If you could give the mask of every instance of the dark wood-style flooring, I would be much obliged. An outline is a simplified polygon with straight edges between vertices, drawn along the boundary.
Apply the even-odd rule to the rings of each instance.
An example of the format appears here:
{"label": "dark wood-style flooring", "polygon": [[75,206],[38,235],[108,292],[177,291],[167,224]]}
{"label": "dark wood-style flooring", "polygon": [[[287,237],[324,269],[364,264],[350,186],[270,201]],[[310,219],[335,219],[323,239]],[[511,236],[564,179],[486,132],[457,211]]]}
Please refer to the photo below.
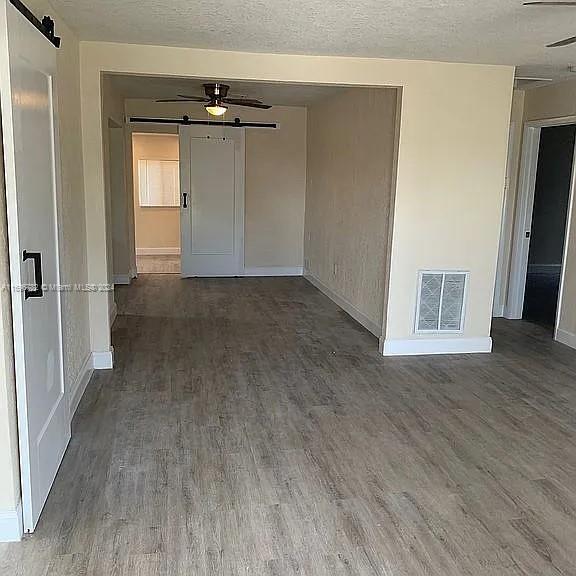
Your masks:
{"label": "dark wood-style flooring", "polygon": [[547,330],[521,322],[495,322],[495,353],[487,355],[437,357],[383,358],[378,354],[376,340],[303,279],[189,279],[152,275],[139,277],[131,287],[118,287],[119,314],[114,331],[116,369],[94,375],[76,416],[72,440],[36,533],[18,544],[0,545],[0,573],[4,576],[220,575],[536,576],[576,575],[576,352],[550,340]]}

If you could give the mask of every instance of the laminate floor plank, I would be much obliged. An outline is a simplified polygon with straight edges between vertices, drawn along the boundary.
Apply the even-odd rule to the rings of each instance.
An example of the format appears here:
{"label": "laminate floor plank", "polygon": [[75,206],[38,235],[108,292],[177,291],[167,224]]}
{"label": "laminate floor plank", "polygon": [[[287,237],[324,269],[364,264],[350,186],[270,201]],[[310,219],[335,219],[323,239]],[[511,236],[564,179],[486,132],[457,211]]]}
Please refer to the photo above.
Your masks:
{"label": "laminate floor plank", "polygon": [[377,340],[302,278],[182,279],[175,275],[144,274],[129,286],[116,287],[119,315],[114,327],[115,369],[94,374],[73,423],[73,437],[37,529],[20,543],[0,545],[0,574],[14,576],[186,575],[213,576],[574,576],[576,564],[576,352],[552,341],[548,331],[530,323],[495,320],[493,355],[385,358],[377,353]]}

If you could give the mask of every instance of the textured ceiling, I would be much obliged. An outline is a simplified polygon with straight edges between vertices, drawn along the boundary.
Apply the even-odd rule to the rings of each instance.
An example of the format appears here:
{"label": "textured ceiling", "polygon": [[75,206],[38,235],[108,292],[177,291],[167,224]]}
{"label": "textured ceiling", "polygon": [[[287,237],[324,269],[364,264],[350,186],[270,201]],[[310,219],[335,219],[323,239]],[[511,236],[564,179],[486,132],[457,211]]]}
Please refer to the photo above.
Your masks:
{"label": "textured ceiling", "polygon": [[576,45],[548,50],[544,45],[576,34],[576,7],[524,7],[521,0],[292,0],[76,0],[52,0],[53,5],[82,39],[260,52],[357,56],[507,64],[522,66],[522,74],[565,75],[568,65],[576,63]]}
{"label": "textured ceiling", "polygon": [[[305,106],[344,89],[342,88],[326,86],[229,81],[225,81],[231,86],[230,95],[259,99],[268,104],[282,106]],[[204,95],[204,90],[202,85],[205,81],[195,79],[177,78],[161,78],[153,77],[116,75],[111,77],[114,87],[118,94],[125,98],[159,99],[175,97],[179,94],[192,95]]]}

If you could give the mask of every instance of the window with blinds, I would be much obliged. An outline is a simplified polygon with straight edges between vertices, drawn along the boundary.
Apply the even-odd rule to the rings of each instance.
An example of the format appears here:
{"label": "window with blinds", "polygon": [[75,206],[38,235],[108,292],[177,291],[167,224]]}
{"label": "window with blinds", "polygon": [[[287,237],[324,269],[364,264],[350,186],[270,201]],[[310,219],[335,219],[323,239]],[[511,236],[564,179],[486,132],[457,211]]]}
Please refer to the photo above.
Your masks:
{"label": "window with blinds", "polygon": [[139,203],[141,207],[178,207],[180,204],[179,169],[179,162],[172,160],[162,160],[142,159],[138,161]]}

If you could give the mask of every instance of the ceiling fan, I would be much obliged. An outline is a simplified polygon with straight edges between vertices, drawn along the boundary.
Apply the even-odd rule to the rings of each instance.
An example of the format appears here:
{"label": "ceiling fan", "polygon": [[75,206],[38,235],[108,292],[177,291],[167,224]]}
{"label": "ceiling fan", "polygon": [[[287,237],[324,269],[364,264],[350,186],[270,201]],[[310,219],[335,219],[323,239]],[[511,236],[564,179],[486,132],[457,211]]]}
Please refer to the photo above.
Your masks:
{"label": "ceiling fan", "polygon": [[[563,7],[576,7],[576,1],[568,1],[564,2],[560,1],[530,1],[528,2],[524,2],[524,6]],[[551,48],[567,46],[576,43],[576,36],[568,38],[548,45],[545,47]]]}
{"label": "ceiling fan", "polygon": [[156,102],[195,102],[204,103],[208,113],[214,116],[221,116],[228,110],[227,104],[231,105],[262,109],[271,109],[270,105],[265,104],[259,100],[240,97],[236,98],[227,97],[230,87],[229,85],[218,83],[207,83],[203,84],[205,96],[200,96],[178,95],[178,98],[162,99],[156,100]]}

